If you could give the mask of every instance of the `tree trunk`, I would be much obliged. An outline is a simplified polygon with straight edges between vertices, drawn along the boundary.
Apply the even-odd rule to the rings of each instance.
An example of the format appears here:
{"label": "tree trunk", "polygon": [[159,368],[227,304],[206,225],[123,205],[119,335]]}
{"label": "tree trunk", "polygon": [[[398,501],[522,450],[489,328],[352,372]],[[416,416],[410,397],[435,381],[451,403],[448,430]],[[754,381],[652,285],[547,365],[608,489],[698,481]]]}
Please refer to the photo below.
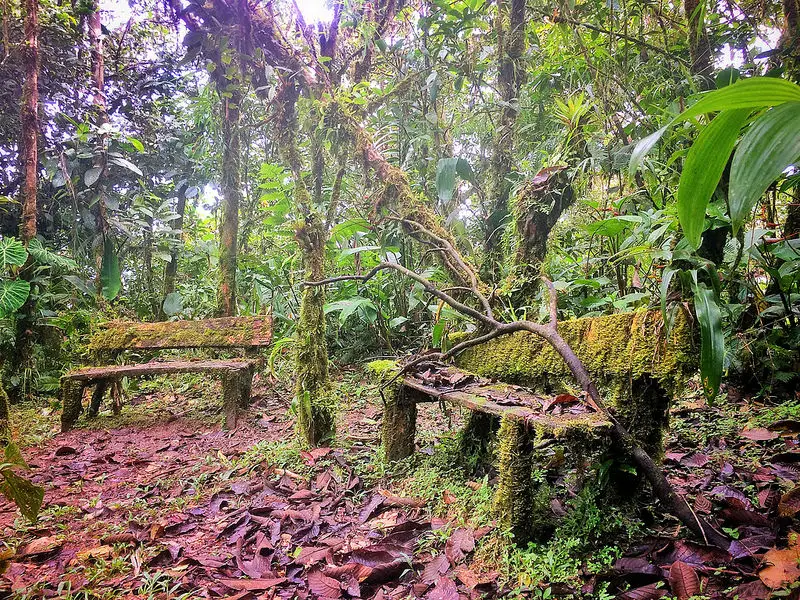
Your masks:
{"label": "tree trunk", "polygon": [[688,23],[689,37],[689,45],[691,64],[691,72],[700,78],[700,89],[710,89],[713,83],[712,74],[713,69],[712,60],[712,50],[705,24],[703,7],[700,0],[684,0],[684,11]]}
{"label": "tree trunk", "polygon": [[[177,245],[170,248],[170,260],[165,268],[163,296],[161,306],[159,310],[159,320],[166,320],[167,316],[164,312],[163,307],[163,303],[167,296],[175,291],[175,287],[177,275],[178,263],[180,252]],[[178,195],[176,210],[178,218],[173,221],[173,227],[182,232],[185,212],[186,204],[186,185],[180,185],[177,191]],[[181,232],[179,240],[182,242],[182,234]]]}
{"label": "tree trunk", "polygon": [[[20,163],[24,178],[22,185],[20,239],[26,246],[37,234],[38,147],[39,121],[38,117],[39,99],[38,81],[39,71],[39,47],[38,0],[25,0],[23,63],[25,75],[22,90],[20,113],[21,120]],[[35,372],[33,347],[36,306],[35,298],[31,294],[15,316],[15,348],[11,370],[21,381],[10,389],[14,401],[32,397],[31,374]],[[29,257],[20,274],[21,278],[31,281],[34,270],[33,260]],[[2,394],[0,405],[7,403],[7,398]],[[4,409],[0,406],[0,421]]]}
{"label": "tree trunk", "polygon": [[239,82],[229,81],[226,90],[218,90],[222,98],[223,122],[222,132],[223,138],[222,183],[222,217],[220,227],[220,265],[221,275],[218,302],[218,315],[223,316],[235,316],[237,311],[236,296],[236,272],[237,264],[239,208],[241,197],[241,151],[240,104],[242,97]]}
{"label": "tree trunk", "polygon": [[[101,275],[105,244],[108,228],[106,208],[107,146],[107,134],[98,132],[96,140],[93,167],[99,173],[96,185],[96,191],[91,209],[95,222],[95,230],[96,236],[94,245],[96,274],[95,284],[98,303],[102,303],[102,285]],[[107,107],[104,89],[104,66],[102,24],[99,2],[95,1],[93,9],[88,18],[88,34],[90,43],[93,90],[93,103],[95,127],[98,130],[108,123]]]}
{"label": "tree trunk", "polygon": [[[330,391],[326,337],[326,326],[324,310],[325,298],[324,288],[305,287],[302,293],[300,316],[297,328],[295,357],[296,361],[296,391],[299,431],[310,446],[318,446],[331,440],[335,434],[336,416],[335,403]],[[306,280],[319,280],[324,278],[324,258],[326,234],[322,220],[314,213],[308,213],[303,224],[296,228],[296,238],[301,249]]]}
{"label": "tree trunk", "polygon": [[519,307],[533,304],[541,286],[542,266],[547,252],[549,235],[563,213],[573,204],[575,197],[568,170],[564,167],[551,167],[540,172],[520,189],[515,202],[515,223],[518,239],[516,254],[514,258],[514,270],[510,279],[511,299],[512,305]]}
{"label": "tree trunk", "polygon": [[484,277],[495,282],[503,261],[502,232],[509,213],[508,205],[511,183],[508,178],[513,169],[513,158],[515,125],[519,111],[519,92],[525,76],[525,70],[521,58],[525,48],[525,32],[526,18],[525,0],[507,0],[499,0],[496,19],[498,72],[498,86],[502,108],[493,143],[493,152],[490,168],[489,194],[490,212],[486,220],[485,241],[486,256],[483,271]]}

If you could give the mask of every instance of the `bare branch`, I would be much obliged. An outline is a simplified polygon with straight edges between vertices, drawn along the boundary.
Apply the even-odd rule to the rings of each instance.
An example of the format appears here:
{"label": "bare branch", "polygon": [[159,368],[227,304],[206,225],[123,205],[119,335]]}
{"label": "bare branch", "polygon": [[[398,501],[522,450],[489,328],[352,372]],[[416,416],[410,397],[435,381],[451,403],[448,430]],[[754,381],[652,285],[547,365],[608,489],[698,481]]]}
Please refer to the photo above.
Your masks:
{"label": "bare branch", "polygon": [[549,294],[549,306],[550,326],[554,332],[557,331],[557,291],[553,283],[546,277],[542,276],[541,278],[547,287]]}

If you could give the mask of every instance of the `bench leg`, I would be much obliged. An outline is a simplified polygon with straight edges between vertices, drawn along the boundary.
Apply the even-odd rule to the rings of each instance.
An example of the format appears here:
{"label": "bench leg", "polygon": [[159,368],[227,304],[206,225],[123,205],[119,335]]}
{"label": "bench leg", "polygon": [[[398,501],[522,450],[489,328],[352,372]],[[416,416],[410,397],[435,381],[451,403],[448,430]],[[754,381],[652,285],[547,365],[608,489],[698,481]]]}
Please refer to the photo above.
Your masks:
{"label": "bench leg", "polygon": [[415,450],[415,441],[417,409],[415,392],[402,386],[393,386],[384,390],[386,402],[382,425],[382,440],[385,459],[390,462],[397,461],[412,455]]}
{"label": "bench leg", "polygon": [[[234,429],[236,426],[239,406],[242,402],[242,398],[245,392],[243,388],[250,385],[250,380],[246,378],[249,370],[233,370],[222,372],[223,404],[224,419],[223,426],[224,429]],[[247,393],[249,399],[249,390]]]}
{"label": "bench leg", "polygon": [[241,395],[239,407],[246,410],[250,405],[251,399],[253,373],[253,369],[246,369],[241,376],[241,381],[240,385]]}
{"label": "bench leg", "polygon": [[[525,423],[517,419],[506,416],[502,418],[498,436],[499,480],[495,500],[495,508],[503,525],[511,529],[514,534],[515,542],[524,546],[529,541],[536,536],[536,530],[539,523],[539,514],[542,501],[546,504],[546,511],[550,510],[546,484],[534,481],[533,474],[533,456],[535,433],[528,428]],[[546,499],[541,492],[545,492]]]}
{"label": "bench leg", "polygon": [[97,382],[94,388],[88,412],[88,417],[96,417],[99,413],[103,398],[108,387],[108,383],[105,379]]}
{"label": "bench leg", "polygon": [[82,410],[82,400],[84,385],[82,381],[71,379],[62,379],[61,384],[61,397],[63,406],[61,418],[61,428],[62,432],[69,431],[77,420]]}

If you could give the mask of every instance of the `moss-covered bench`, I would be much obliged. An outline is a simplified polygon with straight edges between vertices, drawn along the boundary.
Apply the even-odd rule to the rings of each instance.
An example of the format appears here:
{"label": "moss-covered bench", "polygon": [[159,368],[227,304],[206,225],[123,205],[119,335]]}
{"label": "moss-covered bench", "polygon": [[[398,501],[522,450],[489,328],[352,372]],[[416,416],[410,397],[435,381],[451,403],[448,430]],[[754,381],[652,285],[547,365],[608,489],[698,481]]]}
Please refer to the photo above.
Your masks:
{"label": "moss-covered bench", "polygon": [[[109,362],[126,350],[150,351],[209,348],[224,349],[244,348],[248,349],[269,346],[272,336],[272,322],[269,316],[252,317],[232,317],[194,321],[177,321],[150,323],[115,321],[105,324],[90,340],[90,352],[98,361]],[[236,427],[237,409],[248,405],[253,374],[257,361],[244,359],[228,359],[179,360],[123,365],[89,367],[66,373],[61,379],[62,417],[62,431],[69,431],[83,410],[84,389],[94,386],[89,414],[97,414],[104,395],[110,386],[115,394],[122,377],[133,377],[183,373],[203,373],[221,376],[223,389],[223,404],[226,428]],[[119,412],[120,403],[115,396],[114,411]]]}
{"label": "moss-covered bench", "polygon": [[[537,538],[551,529],[555,508],[550,484],[558,480],[563,487],[565,471],[571,471],[571,495],[579,488],[592,463],[606,459],[611,446],[610,425],[585,404],[567,366],[546,341],[532,334],[520,332],[469,348],[457,357],[455,366],[425,364],[399,378],[384,391],[386,403],[382,426],[383,449],[387,460],[397,460],[413,454],[417,403],[438,400],[460,405],[472,411],[460,439],[464,453],[494,448],[499,474],[496,504],[500,517],[521,542]],[[689,317],[680,310],[668,332],[659,311],[637,312],[560,322],[557,329],[590,371],[608,406],[652,456],[663,455],[663,434],[667,425],[669,402],[684,389],[688,379],[696,372],[697,350]],[[389,380],[398,371],[385,363],[374,365]],[[628,487],[637,487],[633,480]]]}

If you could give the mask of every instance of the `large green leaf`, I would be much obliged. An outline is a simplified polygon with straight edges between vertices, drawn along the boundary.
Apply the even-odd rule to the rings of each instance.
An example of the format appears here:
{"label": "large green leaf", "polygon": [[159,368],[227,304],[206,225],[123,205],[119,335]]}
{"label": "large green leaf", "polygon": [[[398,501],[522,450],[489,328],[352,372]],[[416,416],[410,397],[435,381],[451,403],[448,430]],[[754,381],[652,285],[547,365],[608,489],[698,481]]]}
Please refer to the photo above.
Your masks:
{"label": "large green leaf", "polygon": [[50,266],[59,271],[73,272],[79,269],[77,263],[73,260],[50,251],[43,246],[39,240],[34,238],[29,243],[28,250],[33,258],[38,264]]}
{"label": "large green leaf", "polygon": [[725,110],[717,115],[707,127],[703,129],[688,152],[681,175],[677,195],[677,205],[679,221],[686,237],[691,246],[696,249],[700,246],[707,205],[720,179],[734,146],[741,128],[750,113],[749,109]]}
{"label": "large green leaf", "polygon": [[23,306],[30,293],[30,282],[20,279],[13,280],[0,280],[0,318],[4,318],[10,316]]}
{"label": "large green leaf", "polygon": [[705,394],[711,400],[718,392],[722,376],[724,353],[724,336],[721,315],[714,291],[701,283],[695,285],[694,294],[695,306],[701,334],[701,378]]}
{"label": "large green leaf", "polygon": [[101,271],[102,294],[105,299],[110,301],[117,297],[122,288],[121,275],[119,264],[119,260],[115,250],[113,242],[108,236],[104,242],[104,250]]}
{"label": "large green leaf", "polygon": [[443,158],[438,161],[436,171],[436,184],[438,197],[440,201],[447,202],[452,199],[455,189],[457,158]]}
{"label": "large green leaf", "polygon": [[0,241],[0,268],[4,269],[11,266],[21,266],[25,264],[28,254],[24,246],[20,240],[10,237],[3,237]]}
{"label": "large green leaf", "polygon": [[183,303],[182,298],[179,292],[172,292],[166,296],[163,302],[162,309],[167,316],[174,316],[183,310]]}
{"label": "large green leaf", "polygon": [[15,503],[23,515],[32,522],[36,521],[40,509],[44,498],[44,488],[35,484],[15,473],[8,467],[0,469],[3,479],[0,483],[0,490],[7,498]]}
{"label": "large green leaf", "polygon": [[800,102],[800,86],[786,80],[768,77],[756,77],[742,80],[718,90],[712,91],[703,95],[700,100],[676,117],[673,122],[683,121],[699,115],[726,110],[741,109],[750,109],[777,106],[786,102]]}
{"label": "large green leaf", "polygon": [[456,185],[456,175],[468,181],[474,181],[474,174],[468,161],[462,158],[444,158],[437,161],[436,178],[437,194],[441,202],[447,202],[452,199]]}
{"label": "large green leaf", "polygon": [[743,223],[766,190],[788,167],[800,157],[800,102],[789,102],[773,108],[754,121],[742,138],[732,160],[729,194],[729,201],[733,231],[735,235]]}
{"label": "large green leaf", "polygon": [[800,102],[800,86],[782,79],[763,77],[756,77],[742,80],[718,90],[706,93],[693,105],[674,118],[666,125],[654,133],[639,141],[634,148],[629,163],[629,171],[632,175],[638,169],[647,153],[652,149],[661,137],[672,125],[703,114],[727,110],[763,108],[780,105],[787,102]]}

